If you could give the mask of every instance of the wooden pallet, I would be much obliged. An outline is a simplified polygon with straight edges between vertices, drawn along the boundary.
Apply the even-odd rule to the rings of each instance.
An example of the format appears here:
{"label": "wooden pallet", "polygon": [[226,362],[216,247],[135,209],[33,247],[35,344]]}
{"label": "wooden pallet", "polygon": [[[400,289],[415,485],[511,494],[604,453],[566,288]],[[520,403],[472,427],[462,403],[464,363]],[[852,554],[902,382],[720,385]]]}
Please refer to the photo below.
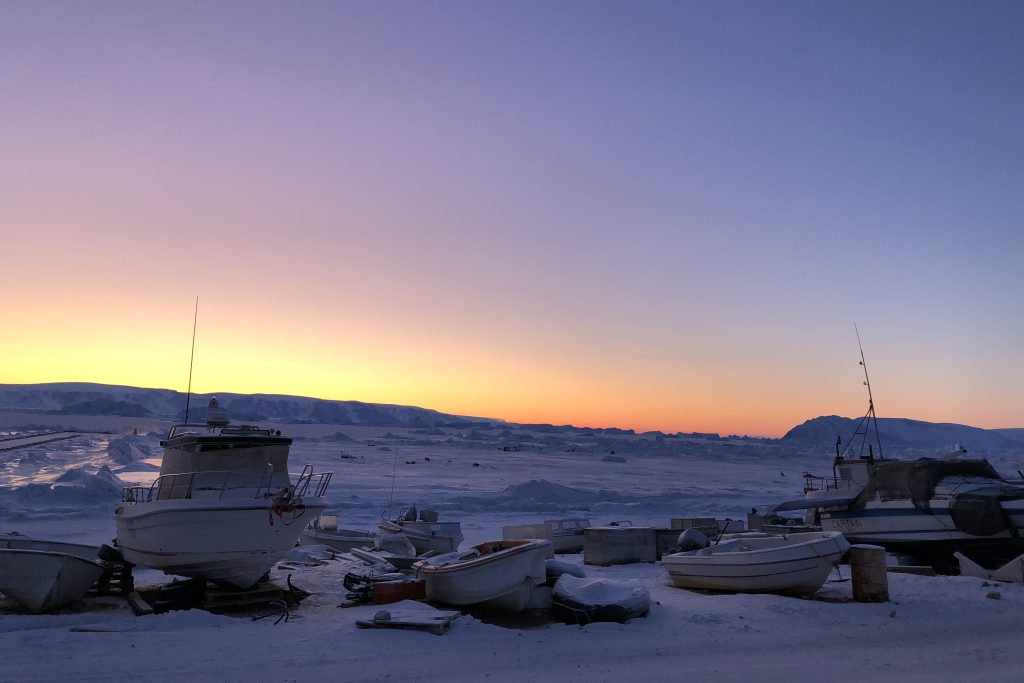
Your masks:
{"label": "wooden pallet", "polygon": [[123,595],[128,595],[134,591],[134,582],[131,565],[118,562],[103,562],[105,569],[104,573],[92,588],[87,592],[87,596],[103,596],[116,594]]}
{"label": "wooden pallet", "polygon": [[285,601],[285,590],[275,584],[268,582],[259,585],[251,589],[239,591],[221,589],[211,585],[207,586],[199,608],[213,612],[232,611],[264,606]]}
{"label": "wooden pallet", "polygon": [[394,609],[396,610],[383,610],[377,613],[372,620],[357,620],[356,625],[360,628],[386,628],[406,630],[420,630],[442,636],[452,622],[462,614],[457,611],[413,610]]}

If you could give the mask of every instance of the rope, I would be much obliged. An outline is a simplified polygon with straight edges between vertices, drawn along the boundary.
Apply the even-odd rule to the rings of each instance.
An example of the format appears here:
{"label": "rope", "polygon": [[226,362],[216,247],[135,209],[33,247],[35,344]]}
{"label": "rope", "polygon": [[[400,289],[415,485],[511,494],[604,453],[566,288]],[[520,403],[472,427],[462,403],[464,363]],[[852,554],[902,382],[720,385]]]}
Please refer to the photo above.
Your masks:
{"label": "rope", "polygon": [[269,525],[274,526],[274,516],[276,515],[286,527],[291,524],[304,513],[306,508],[301,498],[295,495],[294,487],[287,486],[278,491],[268,512]]}

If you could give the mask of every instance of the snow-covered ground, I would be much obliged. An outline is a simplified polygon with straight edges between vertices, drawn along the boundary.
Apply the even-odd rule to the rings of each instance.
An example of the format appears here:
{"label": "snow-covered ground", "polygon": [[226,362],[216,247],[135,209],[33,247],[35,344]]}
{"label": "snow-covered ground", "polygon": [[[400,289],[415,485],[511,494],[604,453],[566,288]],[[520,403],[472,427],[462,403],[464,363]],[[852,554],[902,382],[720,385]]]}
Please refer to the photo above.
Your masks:
{"label": "snow-covered ground", "polygon": [[[0,610],[0,680],[52,680],[72,676],[88,680],[424,680],[624,680],[640,674],[685,678],[713,675],[716,680],[863,680],[873,677],[907,680],[1019,680],[1024,651],[1018,646],[1024,586],[989,586],[973,578],[890,575],[890,604],[851,603],[849,581],[828,582],[816,599],[701,594],[673,588],[659,564],[585,568],[589,575],[627,579],[647,586],[654,602],[649,616],[626,624],[548,625],[526,629],[506,628],[463,615],[443,637],[418,632],[356,629],[355,620],[372,617],[379,605],[339,609],[345,565],[333,563],[290,570],[296,585],[313,592],[288,623],[217,616],[195,611],[136,618],[119,598],[97,598],[54,615],[29,615]],[[306,463],[336,472],[329,496],[345,526],[372,529],[390,503],[392,513],[411,502],[462,522],[467,544],[500,537],[502,526],[565,516],[586,516],[596,524],[625,519],[637,524],[667,526],[670,517],[709,516],[743,519],[750,508],[801,495],[802,471],[828,471],[827,443],[820,454],[792,452],[773,444],[633,437],[591,438],[485,431],[303,426],[286,427],[296,439],[290,461],[295,472]],[[32,434],[9,423],[0,435],[0,524],[4,531],[101,544],[114,538],[113,510],[119,498],[119,482],[151,482],[161,455],[156,432],[133,437],[128,419],[91,418],[91,428],[113,430],[3,450],[4,439]],[[36,424],[38,433],[76,426],[62,415],[63,425]],[[139,572],[139,583],[161,581],[161,574]],[[994,463],[1008,474],[1023,463]],[[140,434],[160,426],[147,423]]]}

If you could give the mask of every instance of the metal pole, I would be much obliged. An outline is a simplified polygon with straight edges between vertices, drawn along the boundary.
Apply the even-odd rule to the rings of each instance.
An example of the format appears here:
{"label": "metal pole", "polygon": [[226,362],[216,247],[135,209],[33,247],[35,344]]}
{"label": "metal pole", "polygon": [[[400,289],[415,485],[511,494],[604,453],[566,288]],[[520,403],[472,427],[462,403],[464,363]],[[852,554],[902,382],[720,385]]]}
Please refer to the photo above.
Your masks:
{"label": "metal pole", "polygon": [[194,350],[195,340],[199,297],[197,295],[195,304],[194,321],[189,371],[188,382],[188,386],[185,416],[185,423],[188,423],[188,419],[190,406],[191,384],[194,356]]}

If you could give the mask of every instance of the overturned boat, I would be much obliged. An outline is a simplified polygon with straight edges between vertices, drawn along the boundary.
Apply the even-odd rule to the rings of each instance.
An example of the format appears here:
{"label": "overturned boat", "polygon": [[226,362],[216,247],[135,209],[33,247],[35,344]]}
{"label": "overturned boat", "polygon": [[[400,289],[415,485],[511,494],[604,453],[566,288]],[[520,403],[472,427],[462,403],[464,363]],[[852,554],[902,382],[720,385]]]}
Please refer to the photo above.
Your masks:
{"label": "overturned boat", "polygon": [[300,544],[304,546],[317,545],[325,545],[339,552],[345,552],[358,548],[374,547],[376,543],[377,535],[369,531],[354,529],[346,529],[338,527],[339,521],[337,516],[323,514],[310,521],[300,534]]}
{"label": "overturned boat", "polygon": [[449,553],[457,550],[464,539],[460,522],[437,522],[438,516],[436,511],[424,509],[418,512],[414,505],[393,520],[383,519],[379,522],[378,527],[382,534],[404,534],[415,548],[418,555],[431,551],[438,553]]}
{"label": "overturned boat", "polygon": [[161,444],[165,448],[160,475],[150,486],[127,487],[116,510],[117,545],[127,561],[157,569],[168,574],[199,578],[238,589],[255,585],[295,544],[307,521],[321,512],[328,504],[324,496],[332,473],[315,473],[309,464],[293,484],[287,467],[291,440],[275,430],[248,425],[231,426],[228,415],[215,398],[210,401],[206,424],[175,424]]}
{"label": "overturned boat", "polygon": [[35,539],[17,534],[0,535],[0,592],[33,612],[42,612],[61,607],[81,600],[85,594],[105,573],[106,569],[98,560],[99,548],[92,546]]}
{"label": "overturned boat", "polygon": [[674,585],[685,588],[748,593],[771,593],[787,595],[810,595],[818,590],[849,548],[849,544],[840,532],[811,532],[777,536],[739,537],[697,550],[665,555],[661,561]]}
{"label": "overturned boat", "polygon": [[545,561],[551,551],[551,542],[546,540],[510,540],[486,542],[465,550],[429,558],[416,565],[417,575],[425,580],[426,596],[427,600],[459,606],[476,605],[519,612],[525,609],[535,588],[544,585],[547,579]]}

